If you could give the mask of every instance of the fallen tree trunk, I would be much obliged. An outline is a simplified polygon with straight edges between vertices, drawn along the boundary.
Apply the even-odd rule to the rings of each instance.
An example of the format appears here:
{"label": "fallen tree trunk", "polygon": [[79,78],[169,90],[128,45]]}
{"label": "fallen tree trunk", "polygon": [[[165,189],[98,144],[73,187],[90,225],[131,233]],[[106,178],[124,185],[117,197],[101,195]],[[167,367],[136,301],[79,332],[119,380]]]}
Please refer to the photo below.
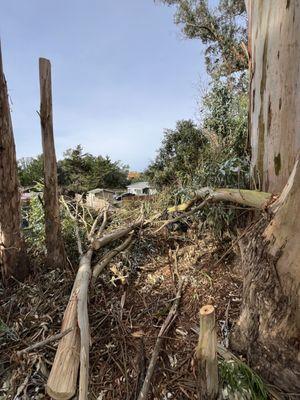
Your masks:
{"label": "fallen tree trunk", "polygon": [[92,250],[89,249],[81,258],[79,267],[68,304],[65,312],[62,324],[62,331],[73,328],[71,332],[60,340],[50,374],[47,382],[46,389],[49,396],[58,400],[68,400],[76,394],[78,370],[80,364],[79,400],[87,399],[88,377],[88,366],[89,340],[90,342],[87,309],[87,299],[88,287],[91,271],[91,264]]}
{"label": "fallen tree trunk", "polygon": [[[75,231],[80,259],[79,267],[68,304],[65,312],[62,324],[62,331],[72,328],[72,332],[61,339],[55,357],[46,387],[47,393],[53,398],[59,400],[65,400],[69,399],[75,395],[77,386],[78,369],[80,364],[79,393],[79,400],[86,400],[88,396],[89,364],[89,348],[90,340],[87,303],[88,301],[88,290],[91,274],[91,259],[94,251],[99,249],[110,243],[127,235],[142,224],[142,220],[137,221],[131,225],[99,238],[105,229],[107,218],[106,212],[104,212],[102,224],[97,234],[96,231],[96,225],[100,218],[98,216],[92,225],[90,232],[86,232],[90,244],[87,251],[83,254],[81,239],[79,233],[77,221],[78,213],[78,208],[76,207],[76,216],[72,215],[67,203],[63,202],[75,224]],[[95,277],[105,267],[114,256],[127,247],[132,239],[132,234],[128,239],[108,255],[103,261],[103,265],[97,263]],[[145,227],[148,223],[149,222],[145,222]]]}
{"label": "fallen tree trunk", "polygon": [[236,203],[253,208],[258,209],[265,209],[268,205],[272,199],[273,195],[270,193],[257,191],[255,190],[237,189],[225,188],[213,189],[206,187],[200,189],[195,192],[195,197],[185,203],[172,207],[168,208],[168,212],[175,212],[179,211],[181,212],[186,211],[194,205],[198,201],[205,199],[205,198],[215,202],[222,201],[227,201]]}

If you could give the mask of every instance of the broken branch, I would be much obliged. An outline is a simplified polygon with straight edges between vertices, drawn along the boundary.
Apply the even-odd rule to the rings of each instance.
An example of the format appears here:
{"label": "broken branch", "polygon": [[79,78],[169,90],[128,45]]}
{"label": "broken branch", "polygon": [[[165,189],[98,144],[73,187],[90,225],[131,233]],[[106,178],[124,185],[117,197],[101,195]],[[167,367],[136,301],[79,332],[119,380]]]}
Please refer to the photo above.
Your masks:
{"label": "broken branch", "polygon": [[138,400],[146,400],[147,398],[150,386],[151,380],[160,351],[163,340],[165,335],[168,331],[177,316],[177,311],[181,297],[184,280],[180,280],[178,289],[176,297],[167,317],[162,325],[156,341],[156,342],[151,358],[143,385],[138,397]]}

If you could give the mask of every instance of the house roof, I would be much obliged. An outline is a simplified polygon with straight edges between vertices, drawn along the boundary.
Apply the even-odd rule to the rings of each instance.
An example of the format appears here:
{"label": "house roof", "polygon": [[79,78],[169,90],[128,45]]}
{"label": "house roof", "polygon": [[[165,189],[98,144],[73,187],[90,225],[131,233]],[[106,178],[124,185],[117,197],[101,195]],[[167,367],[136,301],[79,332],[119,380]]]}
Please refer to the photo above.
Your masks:
{"label": "house roof", "polygon": [[140,182],[132,183],[131,185],[127,186],[127,190],[128,188],[133,189],[142,189],[149,188],[152,186],[148,183],[150,182],[143,181],[145,182]]}
{"label": "house roof", "polygon": [[115,193],[114,191],[107,189],[101,188],[98,188],[88,191],[88,193],[94,193],[92,194],[100,193],[104,192]]}

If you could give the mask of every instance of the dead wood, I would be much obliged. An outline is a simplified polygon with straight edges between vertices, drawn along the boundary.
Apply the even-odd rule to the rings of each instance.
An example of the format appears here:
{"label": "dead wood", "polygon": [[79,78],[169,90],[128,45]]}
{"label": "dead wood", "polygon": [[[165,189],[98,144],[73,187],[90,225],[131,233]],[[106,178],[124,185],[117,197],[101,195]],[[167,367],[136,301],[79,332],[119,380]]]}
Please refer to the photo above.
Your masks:
{"label": "dead wood", "polygon": [[66,265],[66,255],[62,237],[59,210],[58,184],[57,177],[57,166],[55,150],[53,127],[52,95],[51,80],[51,65],[49,60],[40,57],[39,62],[40,92],[41,101],[40,110],[40,116],[42,136],[44,171],[44,193],[45,215],[45,240],[47,251],[47,261],[48,265],[54,266],[62,268]]}
{"label": "dead wood", "polygon": [[257,209],[265,209],[269,204],[272,199],[273,194],[254,190],[236,189],[225,188],[213,189],[208,187],[204,187],[196,191],[194,198],[185,203],[175,206],[168,208],[168,212],[186,211],[190,208],[197,202],[206,198],[208,198],[215,202],[223,201],[232,202]]}
{"label": "dead wood", "polygon": [[180,215],[164,222],[163,225],[156,230],[155,233],[157,233],[163,229],[165,227],[180,220],[184,218],[192,215],[204,207],[209,202],[210,198],[206,198],[202,203],[191,210],[183,213]]}
{"label": "dead wood", "polygon": [[95,238],[93,242],[93,246],[94,250],[98,250],[103,247],[112,242],[122,238],[134,230],[142,225],[142,221],[138,221],[125,228],[121,228],[111,233],[106,235],[101,238]]}
{"label": "dead wood", "polygon": [[92,250],[90,249],[81,257],[79,267],[68,304],[65,312],[62,324],[62,331],[72,326],[73,330],[70,334],[62,338],[59,344],[48,380],[46,388],[47,392],[52,398],[63,400],[69,399],[75,395],[76,391],[78,371],[79,363],[80,366],[79,400],[87,399],[88,377],[89,344],[90,340],[89,333],[89,327],[87,311],[87,299],[89,279],[90,279]]}
{"label": "dead wood", "polygon": [[54,341],[56,341],[60,339],[72,331],[73,328],[69,328],[60,333],[49,337],[39,342],[29,346],[26,348],[22,350],[17,352],[17,354],[18,356],[32,351],[45,346],[46,345]]}
{"label": "dead wood", "polygon": [[123,243],[114,249],[109,252],[106,256],[93,267],[93,269],[92,280],[94,284],[96,280],[99,275],[104,269],[111,261],[111,260],[121,252],[125,250],[132,242],[133,238],[133,234],[131,234]]}
{"label": "dead wood", "polygon": [[217,340],[215,318],[215,308],[211,305],[205,305],[200,310],[199,317],[200,315],[200,329],[198,343],[196,350],[196,355],[198,367],[198,384],[199,398],[207,400],[212,400],[216,399],[219,391],[218,374],[217,351],[216,352],[217,344]]}
{"label": "dead wood", "polygon": [[177,316],[177,311],[181,297],[184,280],[179,281],[179,285],[175,300],[168,314],[168,315],[163,324],[158,335],[154,349],[152,354],[143,385],[138,397],[138,400],[146,400],[148,395],[149,390],[152,376],[153,376],[156,363],[160,352],[164,337],[173,323]]}

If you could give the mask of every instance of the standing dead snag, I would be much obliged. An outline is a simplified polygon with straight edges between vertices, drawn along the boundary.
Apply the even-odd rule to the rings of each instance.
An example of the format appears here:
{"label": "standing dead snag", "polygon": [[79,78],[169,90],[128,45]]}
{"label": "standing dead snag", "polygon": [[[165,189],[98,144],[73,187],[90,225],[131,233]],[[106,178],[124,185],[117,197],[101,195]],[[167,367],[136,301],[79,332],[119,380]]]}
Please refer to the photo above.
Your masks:
{"label": "standing dead snag", "polygon": [[66,256],[62,238],[59,211],[58,185],[57,180],[57,167],[53,131],[52,101],[51,82],[51,66],[49,60],[40,58],[39,63],[40,85],[40,94],[41,98],[40,115],[44,162],[44,191],[45,213],[45,226],[47,257],[47,261],[49,265],[62,267],[66,265]]}
{"label": "standing dead snag", "polygon": [[27,271],[27,261],[24,244],[21,234],[21,223],[20,198],[15,147],[12,124],[9,106],[7,86],[3,70],[1,50],[0,45],[0,262],[1,274],[4,281],[8,279],[12,275],[20,279],[26,275]]}
{"label": "standing dead snag", "polygon": [[196,356],[198,364],[198,377],[199,395],[202,400],[211,400],[216,399],[218,392],[218,375],[217,352],[217,340],[215,324],[215,313],[213,305],[205,305],[200,310],[200,328],[199,339],[196,351]]}

